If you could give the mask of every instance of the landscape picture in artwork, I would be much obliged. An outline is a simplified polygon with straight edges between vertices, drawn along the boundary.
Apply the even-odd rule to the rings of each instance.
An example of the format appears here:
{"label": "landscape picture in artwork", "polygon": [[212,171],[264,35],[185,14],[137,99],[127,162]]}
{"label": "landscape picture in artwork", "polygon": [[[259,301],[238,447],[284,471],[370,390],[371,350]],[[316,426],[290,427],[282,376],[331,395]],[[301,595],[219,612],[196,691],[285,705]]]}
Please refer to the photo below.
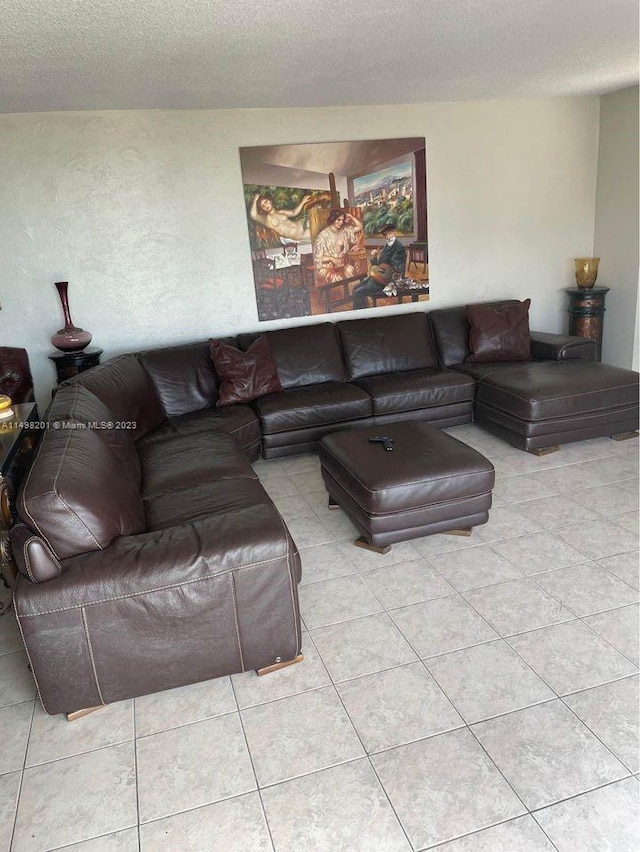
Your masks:
{"label": "landscape picture in artwork", "polygon": [[427,300],[429,296],[426,185],[426,147],[424,138],[395,139],[251,147],[239,149],[258,317],[263,320],[341,312]]}

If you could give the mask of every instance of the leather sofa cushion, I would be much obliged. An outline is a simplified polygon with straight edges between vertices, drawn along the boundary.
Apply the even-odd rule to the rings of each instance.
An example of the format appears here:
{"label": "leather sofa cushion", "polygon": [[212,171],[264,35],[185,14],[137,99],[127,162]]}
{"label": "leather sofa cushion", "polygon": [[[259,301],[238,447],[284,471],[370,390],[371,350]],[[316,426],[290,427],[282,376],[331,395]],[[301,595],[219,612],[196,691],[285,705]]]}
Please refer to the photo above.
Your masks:
{"label": "leather sofa cushion", "polygon": [[[116,419],[114,414],[101,400],[82,385],[75,384],[68,387],[62,387],[56,394],[46,414],[46,419],[50,422],[64,423],[73,422],[86,425],[99,431],[100,438],[115,450],[118,464],[126,467],[133,480],[139,485],[141,478],[140,466],[134,443],[135,430],[115,427]],[[92,424],[106,424],[110,422],[114,424],[113,428],[98,428]]]}
{"label": "leather sofa cushion", "polygon": [[[139,354],[140,361],[150,376],[161,401],[166,417],[174,417],[207,408],[215,404],[218,391],[218,379],[211,363],[208,343],[201,342],[143,352]],[[235,338],[223,338],[224,342],[235,345]]]}
{"label": "leather sofa cushion", "polygon": [[142,472],[142,495],[144,499],[191,488],[202,483],[224,479],[245,477],[256,478],[254,471],[239,445],[231,436],[221,432],[200,433],[161,442],[150,441],[139,444],[138,449]]}
{"label": "leather sofa cushion", "polygon": [[[469,323],[467,319],[465,305],[451,308],[435,310],[428,313],[437,346],[440,363],[443,367],[449,367],[453,365],[463,363],[470,353],[469,344]],[[481,303],[486,305],[503,304],[518,304],[517,300],[503,300],[495,302]]]}
{"label": "leather sofa cushion", "polygon": [[290,389],[255,400],[254,405],[260,419],[262,432],[268,434],[330,424],[370,416],[372,412],[371,399],[365,391],[357,387],[339,382],[328,382],[316,385]]}
{"label": "leather sofa cushion", "polygon": [[260,441],[260,425],[256,413],[247,405],[239,405],[205,409],[169,419],[136,443],[137,450],[149,443],[160,443],[182,437],[188,437],[202,433],[222,431],[234,437],[245,451],[256,446]]}
{"label": "leather sofa cushion", "polygon": [[425,312],[413,312],[408,314],[346,321],[341,321],[337,325],[342,343],[349,379],[353,380],[369,376],[430,368],[438,366],[438,359],[434,340]]}
{"label": "leather sofa cushion", "polygon": [[361,379],[356,383],[372,397],[374,415],[388,414],[398,412],[404,412],[474,400],[475,383],[473,379],[453,372],[436,369],[424,369],[376,376]]}
{"label": "leather sofa cushion", "polygon": [[476,401],[499,409],[518,418],[529,421],[540,421],[561,417],[585,415],[618,407],[638,404],[638,389],[637,374],[631,371],[598,363],[578,360],[552,362],[531,362],[514,365],[506,365],[503,372],[498,365],[484,378],[479,381],[476,392]]}
{"label": "leather sofa cushion", "polygon": [[34,461],[19,496],[18,508],[21,519],[47,542],[58,559],[105,548],[117,537],[142,532],[145,526],[144,512],[137,479],[137,471],[130,468],[112,444],[104,440],[100,431],[66,428],[46,431],[43,435]]}
{"label": "leather sofa cushion", "polygon": [[528,299],[520,303],[512,304],[506,303],[495,305],[467,305],[466,314],[470,326],[469,343],[470,353],[465,360],[472,363],[531,361],[531,343],[528,312],[532,300]]}
{"label": "leather sofa cushion", "polygon": [[[269,331],[264,333],[276,363],[278,375],[282,388],[286,389],[311,385],[326,382],[343,382],[347,379],[336,329],[332,323],[320,323],[312,325]],[[256,339],[256,335],[247,334],[237,337],[241,346],[245,350]]]}
{"label": "leather sofa cushion", "polygon": [[279,392],[281,388],[276,366],[266,337],[262,334],[244,352],[219,340],[209,339],[210,355],[220,382],[216,407],[231,406],[236,403],[245,403],[270,393]]}
{"label": "leather sofa cushion", "polygon": [[158,394],[149,375],[138,360],[137,356],[129,354],[110,359],[102,364],[69,380],[66,385],[80,384],[100,399],[121,423],[133,422],[137,425],[133,433],[135,439],[143,436],[162,422],[166,417]]}
{"label": "leather sofa cushion", "polygon": [[258,479],[244,478],[228,479],[205,483],[183,490],[177,499],[175,491],[145,500],[145,509],[148,531],[157,530],[181,524],[188,523],[227,511],[238,511],[248,506],[263,504],[272,506],[272,501],[262,486]]}

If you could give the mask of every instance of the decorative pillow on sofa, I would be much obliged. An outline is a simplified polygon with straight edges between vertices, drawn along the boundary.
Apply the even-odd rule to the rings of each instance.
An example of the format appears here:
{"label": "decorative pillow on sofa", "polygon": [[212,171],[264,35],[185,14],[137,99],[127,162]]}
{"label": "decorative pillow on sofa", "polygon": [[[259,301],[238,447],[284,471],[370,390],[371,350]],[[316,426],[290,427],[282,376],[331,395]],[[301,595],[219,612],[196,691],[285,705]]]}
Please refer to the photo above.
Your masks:
{"label": "decorative pillow on sofa", "polygon": [[219,395],[216,405],[220,407],[249,401],[273,392],[281,391],[281,385],[277,372],[276,364],[265,336],[261,334],[245,352],[214,338],[209,340],[210,353],[213,364],[220,380]]}
{"label": "decorative pillow on sofa", "polygon": [[531,300],[527,299],[520,303],[511,303],[484,305],[466,305],[466,315],[470,326],[469,343],[470,355],[465,358],[465,362],[522,361],[531,360],[530,347],[530,335],[528,313]]}

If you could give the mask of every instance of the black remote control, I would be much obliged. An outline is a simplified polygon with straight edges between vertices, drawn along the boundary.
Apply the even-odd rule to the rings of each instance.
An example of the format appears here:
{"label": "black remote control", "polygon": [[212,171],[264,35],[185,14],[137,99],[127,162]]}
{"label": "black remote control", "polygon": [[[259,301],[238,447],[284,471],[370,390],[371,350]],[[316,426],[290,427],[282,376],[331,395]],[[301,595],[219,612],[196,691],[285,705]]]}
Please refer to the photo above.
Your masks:
{"label": "black remote control", "polygon": [[382,443],[386,452],[393,451],[393,438],[385,435],[378,435],[368,439],[370,443]]}

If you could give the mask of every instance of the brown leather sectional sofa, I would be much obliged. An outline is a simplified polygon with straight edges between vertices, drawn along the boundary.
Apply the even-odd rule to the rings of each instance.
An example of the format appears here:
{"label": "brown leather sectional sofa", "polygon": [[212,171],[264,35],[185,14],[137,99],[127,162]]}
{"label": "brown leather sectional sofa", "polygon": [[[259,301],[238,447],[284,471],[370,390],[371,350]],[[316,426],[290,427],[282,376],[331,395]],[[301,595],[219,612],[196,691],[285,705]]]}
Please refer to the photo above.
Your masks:
{"label": "brown leather sectional sofa", "polygon": [[[20,573],[15,590],[15,609],[43,704],[48,713],[69,712],[253,668],[259,669],[295,659],[301,649],[297,590],[301,562],[288,530],[249,464],[261,452],[267,458],[311,451],[326,432],[379,424],[390,432],[394,422],[411,419],[442,427],[470,422],[474,415],[483,426],[525,449],[636,429],[638,414],[638,374],[595,363],[593,341],[532,333],[532,362],[465,364],[469,336],[463,308],[458,308],[266,331],[283,389],[248,404],[216,408],[218,382],[205,342],[119,356],[67,382],[58,391],[47,416],[52,425],[45,433],[18,502],[21,521],[11,536]],[[242,335],[228,340],[245,349],[257,335]]]}

